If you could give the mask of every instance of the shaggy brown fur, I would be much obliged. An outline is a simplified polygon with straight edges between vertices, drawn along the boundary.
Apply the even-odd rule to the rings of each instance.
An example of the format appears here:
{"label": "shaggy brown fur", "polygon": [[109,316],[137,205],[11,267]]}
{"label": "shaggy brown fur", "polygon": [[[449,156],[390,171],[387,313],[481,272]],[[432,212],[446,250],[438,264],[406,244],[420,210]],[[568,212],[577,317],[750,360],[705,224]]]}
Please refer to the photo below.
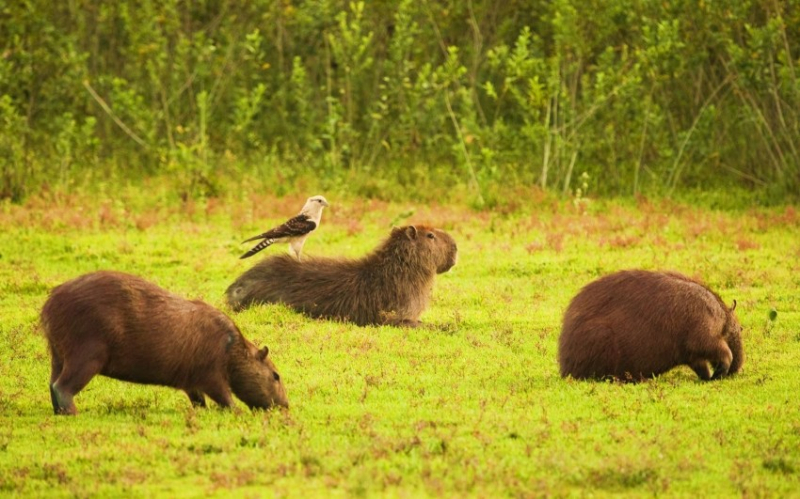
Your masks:
{"label": "shaggy brown fur", "polygon": [[717,295],[702,284],[681,274],[628,270],[605,276],[585,286],[573,299],[566,311],[559,343],[559,360],[562,377],[587,378],[611,377],[623,380],[637,381],[663,373],[679,365],[689,365],[702,380],[717,379],[739,371],[744,361],[740,326],[733,312],[735,307],[728,308]]}
{"label": "shaggy brown fur", "polygon": [[185,391],[194,405],[205,406],[204,393],[223,406],[232,406],[231,391],[251,408],[268,408],[274,405],[288,407],[285,390],[265,347],[260,350],[244,337],[232,321],[223,313],[203,302],[186,300],[136,276],[115,272],[102,271],[84,275],[55,288],[42,309],[41,320],[51,353],[50,389],[55,414],[77,414],[73,398],[97,374],[125,381],[174,387]]}
{"label": "shaggy brown fur", "polygon": [[284,303],[310,316],[350,321],[359,325],[386,324],[416,326],[420,316],[427,306],[436,273],[444,273],[456,264],[457,247],[452,237],[443,231],[422,225],[394,228],[390,236],[370,254],[361,259],[355,260],[306,257],[302,263],[285,256],[276,256],[265,259],[239,277],[227,290],[228,303],[236,310],[258,303]]}

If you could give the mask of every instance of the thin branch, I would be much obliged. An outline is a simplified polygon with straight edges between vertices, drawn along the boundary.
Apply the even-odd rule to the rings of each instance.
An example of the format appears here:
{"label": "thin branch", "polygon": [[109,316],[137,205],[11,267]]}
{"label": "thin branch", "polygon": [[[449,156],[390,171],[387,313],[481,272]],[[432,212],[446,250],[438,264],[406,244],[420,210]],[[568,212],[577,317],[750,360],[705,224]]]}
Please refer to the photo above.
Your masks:
{"label": "thin branch", "polygon": [[680,161],[690,138],[691,137],[707,107],[709,106],[719,91],[731,82],[731,78],[729,75],[720,85],[716,87],[703,104],[697,114],[684,139],[673,162],[672,168],[670,172],[670,176],[668,180],[670,195],[678,183],[680,171]]}
{"label": "thin branch", "polygon": [[427,0],[424,3],[426,8],[426,12],[428,16],[435,33],[441,49],[444,56],[447,56],[448,52],[446,44],[445,44],[437,23]]}
{"label": "thin branch", "polygon": [[470,17],[468,23],[472,29],[473,35],[473,53],[472,62],[469,75],[472,97],[480,118],[483,125],[487,125],[487,120],[480,101],[476,83],[478,78],[477,74],[481,63],[481,58],[483,51],[483,36],[480,31],[480,27],[475,16],[473,6],[472,0],[468,0],[468,10]]}
{"label": "thin branch", "polygon": [[84,80],[83,83],[84,86],[90,94],[101,107],[124,132],[132,139],[146,150],[150,150],[148,144],[137,135],[115,115],[111,108],[108,105],[97,93],[90,84],[88,80]]}
{"label": "thin branch", "polygon": [[546,189],[547,175],[549,164],[550,150],[554,132],[553,131],[549,124],[554,100],[557,99],[557,92],[555,96],[548,98],[546,114],[544,123],[547,130],[546,139],[544,143],[544,147],[542,165],[542,170],[540,176],[540,185],[542,189]]}
{"label": "thin branch", "polygon": [[578,147],[576,146],[573,150],[570,160],[562,192],[563,196],[568,194],[571,181],[571,176],[573,172],[575,163],[578,156]]}
{"label": "thin branch", "polygon": [[648,95],[646,107],[645,106],[644,120],[640,142],[638,160],[635,168],[634,177],[633,194],[636,195],[639,193],[639,175],[641,170],[646,138],[650,112],[650,108],[652,101],[652,88],[650,95]]}
{"label": "thin branch", "polygon": [[451,105],[447,89],[445,88],[443,91],[445,99],[445,103],[451,119],[454,125],[465,159],[466,164],[468,168],[472,182],[476,191],[480,205],[484,205],[484,199],[480,192],[480,187],[473,167],[471,161],[461,129]]}

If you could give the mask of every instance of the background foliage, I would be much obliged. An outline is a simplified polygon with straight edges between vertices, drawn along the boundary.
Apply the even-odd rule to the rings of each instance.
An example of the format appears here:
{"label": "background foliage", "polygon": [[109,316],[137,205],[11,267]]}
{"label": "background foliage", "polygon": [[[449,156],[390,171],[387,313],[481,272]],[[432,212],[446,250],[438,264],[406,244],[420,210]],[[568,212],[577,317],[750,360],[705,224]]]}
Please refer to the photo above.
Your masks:
{"label": "background foliage", "polygon": [[18,200],[43,186],[64,189],[96,182],[116,182],[159,174],[173,177],[182,196],[217,195],[229,178],[269,184],[278,194],[303,180],[331,189],[345,186],[364,196],[399,197],[405,189],[462,186],[477,203],[493,202],[501,185],[535,185],[561,192],[574,192],[584,172],[597,194],[626,194],[736,185],[782,198],[800,188],[800,87],[797,64],[800,53],[800,4],[795,0],[675,0],[507,0],[443,0],[347,2],[342,0],[166,1],[118,2],[23,0],[0,5],[0,197]]}

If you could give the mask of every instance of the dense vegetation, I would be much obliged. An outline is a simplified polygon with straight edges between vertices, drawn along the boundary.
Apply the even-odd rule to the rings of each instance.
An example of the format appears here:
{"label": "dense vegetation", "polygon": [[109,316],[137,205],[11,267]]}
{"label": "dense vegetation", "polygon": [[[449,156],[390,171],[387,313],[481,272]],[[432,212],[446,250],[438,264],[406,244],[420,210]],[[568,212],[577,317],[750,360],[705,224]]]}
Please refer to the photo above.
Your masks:
{"label": "dense vegetation", "polygon": [[408,187],[440,194],[459,186],[476,202],[495,202],[502,185],[533,185],[572,193],[589,180],[596,193],[627,194],[737,185],[780,200],[800,188],[800,4],[795,0],[674,0],[507,0],[415,0],[356,2],[340,0],[178,1],[117,2],[26,0],[1,4],[0,23],[0,197],[19,200],[43,186],[62,190],[99,182],[115,182],[157,174],[169,175],[183,196],[217,195],[230,177],[280,193],[295,188],[298,182],[317,183],[330,190],[346,186],[365,196],[402,197]]}
{"label": "dense vegetation", "polygon": [[[214,198],[162,205],[163,185],[150,185],[146,192],[124,188],[113,197],[29,199],[23,204],[0,204],[0,497],[192,497],[215,493],[236,497],[472,497],[663,496],[674,497],[788,497],[800,491],[800,413],[797,402],[797,367],[800,363],[800,216],[794,208],[754,209],[732,215],[669,202],[622,201],[564,202],[547,195],[511,214],[360,200],[335,200],[317,233],[305,244],[304,255],[362,255],[387,234],[392,223],[427,221],[450,232],[459,244],[459,265],[437,278],[423,328],[363,327],[306,318],[280,305],[260,306],[233,314],[224,303],[224,288],[253,263],[239,260],[242,239],[295,213],[303,197],[256,197],[225,204]],[[53,416],[47,385],[50,369],[46,344],[36,321],[50,288],[87,271],[111,268],[141,275],[182,296],[201,298],[229,312],[247,337],[269,348],[291,398],[289,411],[250,412],[239,401],[234,411],[193,409],[185,395],[174,389],[137,385],[97,376],[76,398],[78,417]],[[704,383],[686,366],[651,381],[635,385],[560,379],[556,355],[562,312],[581,286],[603,274],[627,267],[675,269],[704,279],[728,304],[735,298],[747,356],[742,372],[725,380]],[[286,247],[270,247],[264,254],[282,253]]]}

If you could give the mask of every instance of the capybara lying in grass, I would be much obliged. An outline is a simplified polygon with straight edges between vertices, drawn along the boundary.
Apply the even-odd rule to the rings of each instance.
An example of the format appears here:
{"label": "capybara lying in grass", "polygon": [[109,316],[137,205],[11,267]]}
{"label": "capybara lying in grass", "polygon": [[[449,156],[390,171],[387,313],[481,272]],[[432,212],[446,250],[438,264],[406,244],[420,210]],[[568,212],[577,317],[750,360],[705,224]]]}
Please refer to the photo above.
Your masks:
{"label": "capybara lying in grass", "polygon": [[678,273],[628,270],[605,276],[585,286],[573,299],[565,312],[562,331],[559,341],[559,360],[562,376],[577,378],[615,378],[620,380],[637,381],[663,373],[679,365],[689,365],[702,380],[716,379],[738,372],[744,361],[740,326],[734,314],[735,300],[729,309],[718,296],[701,283]]}
{"label": "capybara lying in grass", "polygon": [[205,406],[204,393],[222,406],[228,407],[233,404],[231,391],[251,408],[288,407],[285,389],[265,347],[260,350],[243,336],[237,327],[226,315],[204,302],[186,300],[138,277],[118,272],[102,271],[80,276],[53,289],[41,312],[41,321],[51,354],[50,390],[55,414],[77,414],[73,398],[97,374],[130,382],[170,386],[185,391],[194,405]]}
{"label": "capybara lying in grass", "polygon": [[457,257],[457,246],[451,236],[444,231],[423,225],[394,228],[389,237],[369,255],[357,260],[307,257],[301,262],[285,256],[275,256],[265,259],[241,275],[227,290],[228,302],[236,311],[256,303],[283,303],[311,316],[349,321],[360,325],[385,324],[417,326],[420,316],[427,306],[436,274],[445,272],[455,265]]}

